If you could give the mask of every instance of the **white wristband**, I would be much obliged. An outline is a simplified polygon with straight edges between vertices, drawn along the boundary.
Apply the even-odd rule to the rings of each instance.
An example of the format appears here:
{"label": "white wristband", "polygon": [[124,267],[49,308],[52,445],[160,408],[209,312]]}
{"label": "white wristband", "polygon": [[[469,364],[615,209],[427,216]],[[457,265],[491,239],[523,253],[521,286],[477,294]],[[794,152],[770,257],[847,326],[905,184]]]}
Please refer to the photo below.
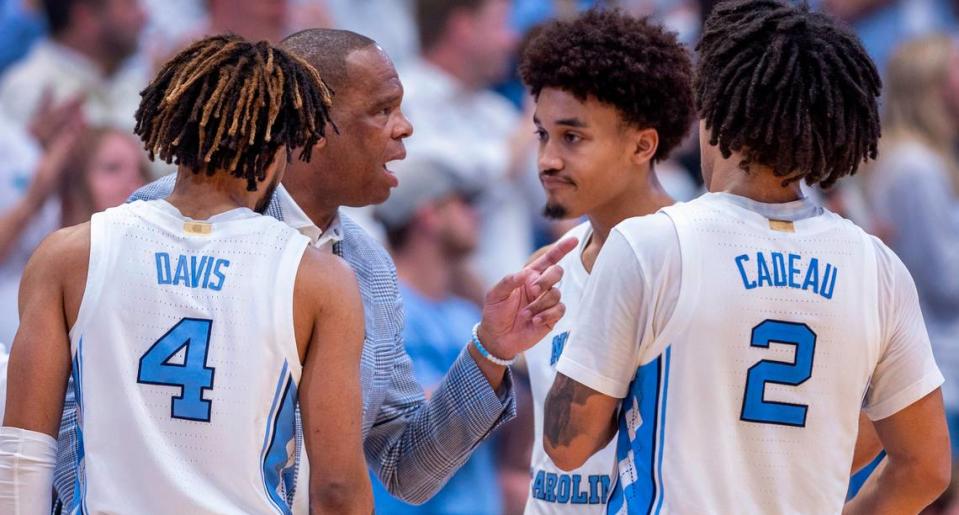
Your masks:
{"label": "white wristband", "polygon": [[502,366],[507,367],[513,364],[515,360],[515,357],[509,360],[505,360],[492,355],[481,343],[478,334],[479,323],[474,325],[472,332],[472,337],[471,342],[477,350],[484,358],[493,363]]}
{"label": "white wristband", "polygon": [[51,510],[51,496],[56,459],[57,443],[51,436],[45,434],[12,427],[1,427],[0,432],[0,513],[12,515],[26,515],[49,514]]}

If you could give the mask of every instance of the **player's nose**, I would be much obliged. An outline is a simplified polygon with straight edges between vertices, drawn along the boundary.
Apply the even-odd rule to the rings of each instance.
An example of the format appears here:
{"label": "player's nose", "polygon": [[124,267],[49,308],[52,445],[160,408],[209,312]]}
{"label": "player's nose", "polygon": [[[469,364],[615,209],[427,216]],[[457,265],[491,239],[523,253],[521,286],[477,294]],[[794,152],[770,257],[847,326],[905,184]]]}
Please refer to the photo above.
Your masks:
{"label": "player's nose", "polygon": [[563,161],[555,150],[555,147],[547,141],[540,146],[538,154],[538,168],[542,174],[542,172],[550,170],[561,170],[563,166]]}

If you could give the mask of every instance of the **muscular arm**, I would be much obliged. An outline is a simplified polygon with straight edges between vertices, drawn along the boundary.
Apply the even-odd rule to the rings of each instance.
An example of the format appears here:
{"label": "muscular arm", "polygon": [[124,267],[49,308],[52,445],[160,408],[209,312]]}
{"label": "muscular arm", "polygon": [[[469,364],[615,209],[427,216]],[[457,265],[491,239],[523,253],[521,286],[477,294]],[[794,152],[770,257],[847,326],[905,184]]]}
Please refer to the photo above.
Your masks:
{"label": "muscular arm", "polygon": [[76,317],[86,275],[86,264],[89,254],[89,226],[85,225],[59,231],[45,240],[28,263],[21,283],[20,298],[20,328],[15,338],[7,371],[7,401],[3,427],[0,431],[0,512],[14,514],[30,514],[49,513],[56,448],[56,439],[67,381],[71,368],[71,353],[68,331]]}
{"label": "muscular arm", "polygon": [[86,278],[86,264],[89,254],[89,224],[82,225],[61,230],[48,237],[36,251],[26,267],[21,284],[19,301],[20,325],[12,347],[8,370],[8,384],[4,426],[16,427],[49,435],[56,439],[67,381],[71,368],[71,355],[68,331],[75,319]]}
{"label": "muscular arm", "polygon": [[299,397],[306,449],[311,467],[309,494],[311,513],[368,514],[373,510],[372,491],[364,459],[362,441],[362,394],[359,375],[363,338],[363,308],[355,279],[350,269],[340,259],[309,250],[304,256],[297,278],[294,303],[298,319],[311,318],[311,324],[299,324],[310,328]]}
{"label": "muscular arm", "polygon": [[864,413],[860,413],[858,434],[850,474],[854,475],[874,460],[882,450],[882,445],[880,441],[874,425]]}
{"label": "muscular arm", "polygon": [[856,497],[846,505],[843,514],[886,514],[917,513],[934,501],[948,486],[951,475],[949,441],[942,401],[941,390],[937,389],[911,405],[889,417],[875,422],[875,427],[880,440],[887,453],[886,465],[878,470],[875,479],[871,478]]}
{"label": "muscular arm", "polygon": [[569,471],[582,466],[590,456],[605,447],[616,432],[615,416],[621,400],[602,394],[573,380],[558,372],[546,399],[544,411],[544,430],[543,445],[548,455],[559,468]]}

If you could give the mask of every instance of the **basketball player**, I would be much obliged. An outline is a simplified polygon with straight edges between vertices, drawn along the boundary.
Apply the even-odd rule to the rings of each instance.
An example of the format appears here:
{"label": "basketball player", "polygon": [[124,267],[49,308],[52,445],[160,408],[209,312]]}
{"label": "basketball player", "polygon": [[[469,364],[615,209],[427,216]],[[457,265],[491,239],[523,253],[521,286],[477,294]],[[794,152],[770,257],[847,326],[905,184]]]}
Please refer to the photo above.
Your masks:
{"label": "basketball player", "polygon": [[307,248],[307,238],[276,219],[259,215],[283,174],[291,149],[322,146],[332,94],[312,65],[265,42],[253,44],[235,36],[217,36],[198,41],[168,62],[142,94],[136,128],[150,154],[180,165],[173,193],[165,200],[135,202],[94,215],[91,222],[61,230],[47,239],[28,264],[21,287],[21,324],[11,355],[7,409],[0,437],[0,483],[3,513],[49,513],[57,434],[67,378],[72,374],[78,407],[78,475],[71,513],[289,513],[294,457],[294,406],[300,402],[309,459],[315,464],[309,487],[313,513],[371,513],[372,499],[361,446],[359,359],[363,337],[362,307],[353,273],[339,258]]}
{"label": "basketball player", "polygon": [[558,374],[545,403],[544,446],[551,459],[564,470],[575,469],[616,436],[619,476],[608,505],[608,513],[688,513],[707,514],[838,513],[843,510],[860,408],[873,420],[889,463],[845,510],[850,513],[917,513],[943,491],[949,480],[949,447],[940,391],[942,377],[932,357],[913,282],[899,259],[876,238],[804,198],[798,181],[827,187],[875,155],[879,131],[877,106],[880,78],[856,37],[828,17],[780,0],[742,0],[719,4],[704,27],[695,91],[699,110],[704,179],[711,193],[652,215],[624,221],[612,230],[592,271],[574,332],[557,365]]}
{"label": "basketball player", "polygon": [[526,514],[604,513],[615,465],[615,445],[607,445],[575,470],[565,472],[556,466],[543,450],[543,403],[556,374],[555,365],[576,323],[576,314],[589,273],[612,227],[627,218],[653,213],[673,202],[659,183],[654,168],[680,143],[693,121],[692,69],[689,56],[673,35],[658,26],[617,11],[590,11],[572,21],[551,23],[531,43],[523,56],[520,71],[537,102],[534,118],[540,142],[539,155],[540,177],[547,194],[546,215],[553,218],[589,218],[568,233],[580,242],[577,250],[566,255],[560,265],[566,273],[558,286],[568,310],[565,316],[541,342],[525,353],[532,389],[534,413],[534,442],[531,467],[532,482]]}

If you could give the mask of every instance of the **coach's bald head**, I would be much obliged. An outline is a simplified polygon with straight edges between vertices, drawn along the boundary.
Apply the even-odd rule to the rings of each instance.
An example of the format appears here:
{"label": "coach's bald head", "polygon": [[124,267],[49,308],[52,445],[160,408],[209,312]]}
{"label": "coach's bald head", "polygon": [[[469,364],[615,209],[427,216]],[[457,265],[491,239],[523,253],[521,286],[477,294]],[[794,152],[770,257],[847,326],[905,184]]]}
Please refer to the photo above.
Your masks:
{"label": "coach's bald head", "polygon": [[[304,59],[315,67],[334,93],[330,114],[336,130],[327,132],[327,138],[313,152],[313,158],[309,164],[293,160],[283,182],[297,203],[309,213],[322,213],[326,219],[340,206],[361,206],[383,202],[397,183],[395,176],[386,168],[388,163],[405,157],[403,139],[411,135],[412,127],[400,110],[403,88],[394,66],[388,55],[372,39],[350,31],[330,29],[308,29],[289,36],[281,44],[282,48]],[[326,220],[313,220],[319,224]]]}
{"label": "coach's bald head", "polygon": [[373,39],[351,31],[336,29],[315,28],[300,31],[285,38],[280,45],[284,49],[301,57],[314,66],[330,87],[335,90],[347,85],[347,59],[353,51],[376,47],[376,43]]}

